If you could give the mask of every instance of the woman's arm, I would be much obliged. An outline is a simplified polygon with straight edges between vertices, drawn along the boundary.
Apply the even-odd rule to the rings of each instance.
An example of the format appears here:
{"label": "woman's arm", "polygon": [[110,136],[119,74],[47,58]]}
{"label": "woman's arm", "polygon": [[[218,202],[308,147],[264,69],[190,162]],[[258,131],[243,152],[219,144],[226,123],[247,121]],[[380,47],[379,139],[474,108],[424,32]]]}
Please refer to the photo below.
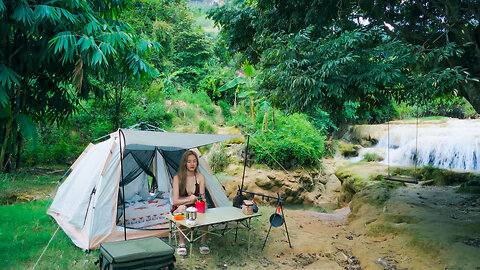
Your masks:
{"label": "woman's arm", "polygon": [[206,183],[205,176],[201,173],[198,174],[199,188],[200,189],[199,191],[201,196],[204,201],[206,201],[205,191],[206,187]]}
{"label": "woman's arm", "polygon": [[196,199],[196,196],[192,194],[193,195],[184,196],[180,196],[179,185],[179,180],[180,182],[178,175],[175,175],[172,182],[173,194],[173,204],[178,206],[179,205],[183,205],[195,203]]}

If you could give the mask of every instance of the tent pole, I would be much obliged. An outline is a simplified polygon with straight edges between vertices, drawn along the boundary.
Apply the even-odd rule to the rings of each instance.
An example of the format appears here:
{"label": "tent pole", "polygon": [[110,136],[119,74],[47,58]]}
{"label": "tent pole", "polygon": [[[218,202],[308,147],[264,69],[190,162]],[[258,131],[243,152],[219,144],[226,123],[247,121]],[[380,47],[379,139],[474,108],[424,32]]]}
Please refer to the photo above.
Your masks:
{"label": "tent pole", "polygon": [[56,186],[54,190],[51,194],[49,199],[45,208],[46,211],[51,201],[59,186],[61,182],[66,176],[70,171],[71,169],[70,167],[58,181]]}
{"label": "tent pole", "polygon": [[122,136],[124,140],[124,135],[120,128],[119,130],[119,136],[120,152],[119,150],[120,156],[121,172],[121,176],[120,183],[122,186],[122,190],[123,210],[123,220],[124,234],[124,238],[125,242],[127,240],[126,231],[126,211],[125,196],[124,185],[122,184],[123,180],[123,160],[122,141]]}
{"label": "tent pole", "polygon": [[248,157],[249,141],[249,137],[251,136],[247,135],[247,142],[245,154],[244,165],[243,173],[242,178],[242,182],[240,190],[242,191],[243,190],[244,182],[245,173]]}

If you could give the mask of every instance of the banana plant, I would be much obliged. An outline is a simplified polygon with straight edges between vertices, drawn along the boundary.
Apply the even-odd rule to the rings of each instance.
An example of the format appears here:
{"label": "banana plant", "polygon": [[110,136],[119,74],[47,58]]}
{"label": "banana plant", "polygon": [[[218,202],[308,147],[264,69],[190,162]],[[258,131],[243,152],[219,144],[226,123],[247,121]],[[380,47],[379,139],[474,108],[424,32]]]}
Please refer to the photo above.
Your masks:
{"label": "banana plant", "polygon": [[231,81],[227,83],[218,89],[219,92],[225,91],[234,88],[241,89],[237,86],[245,85],[246,89],[238,94],[238,98],[244,98],[248,97],[249,98],[251,114],[252,122],[255,116],[254,103],[254,97],[257,93],[255,85],[256,78],[258,74],[256,74],[255,69],[253,65],[249,64],[248,60],[246,60],[242,67],[245,77],[240,75]]}

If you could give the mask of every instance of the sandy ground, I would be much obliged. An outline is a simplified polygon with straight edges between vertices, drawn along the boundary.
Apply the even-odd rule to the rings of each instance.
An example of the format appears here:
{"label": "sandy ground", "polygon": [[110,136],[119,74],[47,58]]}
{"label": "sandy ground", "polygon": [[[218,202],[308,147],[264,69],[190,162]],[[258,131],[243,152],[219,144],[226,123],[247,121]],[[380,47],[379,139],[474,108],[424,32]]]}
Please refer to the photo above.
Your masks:
{"label": "sandy ground", "polygon": [[[235,262],[235,252],[247,252],[239,249],[232,249],[230,261],[224,258],[225,264],[220,263],[211,256],[221,257],[223,253],[216,253],[214,249],[219,247],[212,246],[212,254],[204,258],[197,258],[195,265],[197,269],[324,269],[328,270],[345,269],[480,269],[480,204],[480,196],[455,193],[455,187],[422,187],[418,185],[410,185],[395,191],[382,209],[367,206],[363,208],[352,217],[348,206],[329,214],[302,210],[285,210],[286,221],[292,246],[289,247],[284,226],[272,229],[264,251],[261,248],[268,226],[264,226],[256,235],[250,256],[242,263]],[[176,267],[185,268],[187,260],[180,258]],[[387,229],[378,233],[369,233],[375,226]],[[386,267],[376,262],[379,258],[386,262]]]}

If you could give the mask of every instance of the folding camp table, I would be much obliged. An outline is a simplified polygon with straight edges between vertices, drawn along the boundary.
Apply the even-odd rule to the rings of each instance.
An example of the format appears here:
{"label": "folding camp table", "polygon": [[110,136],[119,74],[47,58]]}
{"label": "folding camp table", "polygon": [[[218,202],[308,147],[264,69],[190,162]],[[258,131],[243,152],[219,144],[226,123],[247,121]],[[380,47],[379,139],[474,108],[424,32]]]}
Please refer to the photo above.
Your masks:
{"label": "folding camp table", "polygon": [[[248,233],[248,242],[247,251],[250,247],[250,242],[251,218],[261,216],[257,213],[250,215],[245,215],[241,209],[234,207],[221,207],[217,208],[206,209],[205,213],[197,213],[196,225],[192,226],[186,224],[186,219],[176,221],[171,213],[163,216],[169,220],[169,244],[171,244],[172,235],[176,232],[181,232],[190,244],[190,265],[192,268],[193,260],[193,243],[199,239],[205,233],[219,236],[223,236],[225,233],[234,229],[237,231],[240,224],[246,228]],[[218,233],[210,229],[205,232],[201,230],[201,227],[211,225],[221,225],[225,225],[222,229],[222,233]],[[236,226],[228,228],[228,222],[236,222]],[[202,231],[202,235],[195,237],[195,232],[198,230]],[[235,234],[235,242],[236,238],[237,234]]]}

